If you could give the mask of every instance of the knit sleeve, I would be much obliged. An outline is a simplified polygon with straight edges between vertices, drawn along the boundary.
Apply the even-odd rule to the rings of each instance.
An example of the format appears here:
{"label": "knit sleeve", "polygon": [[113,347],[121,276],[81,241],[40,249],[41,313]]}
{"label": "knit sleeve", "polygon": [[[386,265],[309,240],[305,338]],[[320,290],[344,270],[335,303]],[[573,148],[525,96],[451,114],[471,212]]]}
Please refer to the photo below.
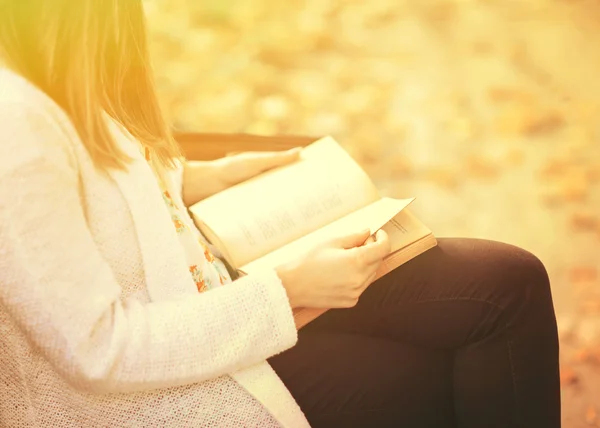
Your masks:
{"label": "knit sleeve", "polygon": [[144,303],[134,299],[122,299],[120,287],[112,271],[100,254],[87,225],[78,189],[79,177],[74,156],[66,147],[64,134],[59,132],[43,118],[0,105],[0,115],[3,124],[0,130],[0,269],[1,274],[0,301],[31,342],[64,378],[77,388],[89,392],[126,392],[170,387],[203,381],[254,365],[294,345],[298,337],[286,293],[277,275],[270,271],[248,277],[209,293],[190,295],[182,299]]}

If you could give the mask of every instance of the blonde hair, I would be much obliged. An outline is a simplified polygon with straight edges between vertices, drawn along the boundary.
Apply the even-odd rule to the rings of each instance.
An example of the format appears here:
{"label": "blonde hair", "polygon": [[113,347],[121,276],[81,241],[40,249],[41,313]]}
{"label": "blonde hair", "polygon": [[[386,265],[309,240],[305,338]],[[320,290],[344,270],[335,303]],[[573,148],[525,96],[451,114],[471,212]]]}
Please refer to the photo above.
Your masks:
{"label": "blonde hair", "polygon": [[96,166],[104,169],[111,168],[124,169],[131,159],[120,149],[111,135],[105,117],[105,112],[122,125],[152,154],[152,158],[164,167],[174,167],[174,159],[182,156],[166,122],[158,101],[152,69],[149,60],[144,12],[141,0],[0,0],[0,46],[9,65],[42,90],[67,112]]}

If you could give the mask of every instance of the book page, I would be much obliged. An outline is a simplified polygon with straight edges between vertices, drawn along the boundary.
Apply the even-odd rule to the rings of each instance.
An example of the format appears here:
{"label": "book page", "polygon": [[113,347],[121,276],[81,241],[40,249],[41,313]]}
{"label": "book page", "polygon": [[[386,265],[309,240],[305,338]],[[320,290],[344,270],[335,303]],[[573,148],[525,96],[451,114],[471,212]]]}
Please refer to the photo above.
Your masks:
{"label": "book page", "polygon": [[[271,269],[288,262],[314,248],[319,244],[328,240],[360,231],[365,228],[369,228],[373,233],[381,228],[411,203],[414,199],[397,200],[390,198],[383,198],[317,230],[258,259],[240,268],[247,273],[267,269]],[[405,236],[413,236],[404,232],[405,226],[399,224],[398,231],[392,231],[397,242],[398,246]]]}
{"label": "book page", "polygon": [[383,226],[382,228],[388,235],[390,240],[392,253],[397,251],[417,241],[427,235],[431,234],[431,231],[408,210],[403,210]]}
{"label": "book page", "polygon": [[213,237],[231,265],[237,268],[263,256],[348,214],[381,199],[378,191],[367,175],[342,147],[331,138],[324,138],[303,149],[300,160],[290,165],[270,171],[245,182],[232,187],[192,206],[190,210],[202,232]]}

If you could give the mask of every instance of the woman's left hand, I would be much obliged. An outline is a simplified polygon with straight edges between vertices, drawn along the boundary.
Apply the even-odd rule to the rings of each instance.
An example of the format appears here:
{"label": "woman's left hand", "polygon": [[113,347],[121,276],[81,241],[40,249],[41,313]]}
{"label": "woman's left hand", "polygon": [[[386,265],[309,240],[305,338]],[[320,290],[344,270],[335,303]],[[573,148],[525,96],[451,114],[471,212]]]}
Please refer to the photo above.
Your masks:
{"label": "woman's left hand", "polygon": [[243,152],[231,155],[218,160],[221,165],[221,175],[224,182],[230,185],[233,185],[249,179],[269,170],[289,164],[298,160],[301,152],[301,148],[296,148],[284,151],[258,152]]}
{"label": "woman's left hand", "polygon": [[295,148],[287,151],[267,152],[242,152],[212,161],[189,161],[185,163],[183,177],[183,191],[182,195],[185,205],[189,206],[201,200],[271,169],[289,164],[299,159],[301,148]]}

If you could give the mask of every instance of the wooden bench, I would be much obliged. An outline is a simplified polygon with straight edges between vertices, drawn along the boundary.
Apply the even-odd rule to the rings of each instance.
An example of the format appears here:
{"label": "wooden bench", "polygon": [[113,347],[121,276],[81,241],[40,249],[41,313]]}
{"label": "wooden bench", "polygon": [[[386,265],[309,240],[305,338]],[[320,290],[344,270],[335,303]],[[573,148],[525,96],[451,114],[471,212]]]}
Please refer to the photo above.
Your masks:
{"label": "wooden bench", "polygon": [[175,132],[175,138],[180,143],[183,152],[188,160],[211,160],[226,156],[228,153],[246,151],[274,151],[287,150],[299,146],[303,147],[308,145],[317,140],[319,137],[299,136],[261,136],[246,134],[199,133],[187,133]]}

